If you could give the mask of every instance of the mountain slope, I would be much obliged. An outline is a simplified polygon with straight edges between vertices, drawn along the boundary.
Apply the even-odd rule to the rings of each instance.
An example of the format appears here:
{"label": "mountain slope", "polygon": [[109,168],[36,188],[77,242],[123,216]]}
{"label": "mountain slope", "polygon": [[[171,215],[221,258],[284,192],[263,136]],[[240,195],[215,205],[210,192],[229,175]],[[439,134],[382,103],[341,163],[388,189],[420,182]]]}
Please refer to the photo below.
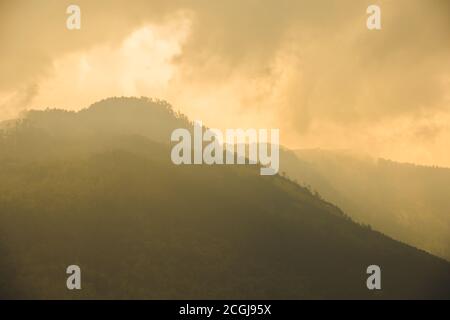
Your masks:
{"label": "mountain slope", "polygon": [[[121,99],[121,111],[129,116],[121,128],[114,120],[98,135],[88,130],[74,134],[70,127],[49,125],[56,110],[40,113],[41,121],[25,121],[3,135],[0,156],[0,232],[0,295],[12,298],[233,298],[450,298],[450,264],[445,261],[354,223],[335,206],[320,199],[304,188],[280,176],[260,176],[256,166],[174,166],[170,160],[170,145],[162,141],[162,133],[153,141],[147,131],[129,133],[128,126],[133,127],[133,118],[141,121],[144,115],[138,110],[127,110],[136,100]],[[75,263],[82,268],[82,291],[68,291],[65,287],[65,267]],[[383,291],[369,291],[366,287],[366,267],[372,264],[381,265]],[[83,118],[67,112],[75,128],[87,127],[90,109],[83,112]],[[146,100],[144,108],[155,122],[159,118],[152,113],[159,105]],[[99,118],[112,118],[108,106],[111,101],[105,99]],[[174,115],[169,124],[161,120],[163,127],[168,128],[178,121]]]}
{"label": "mountain slope", "polygon": [[287,175],[316,190],[326,199],[335,203],[354,219],[363,223],[368,224],[388,235],[450,260],[450,199],[447,194],[450,187],[450,169],[444,168],[418,166],[410,164],[403,164],[381,159],[377,160],[369,157],[343,151],[311,150],[299,150],[294,153],[286,151],[281,156],[281,162],[282,170],[286,171]]}

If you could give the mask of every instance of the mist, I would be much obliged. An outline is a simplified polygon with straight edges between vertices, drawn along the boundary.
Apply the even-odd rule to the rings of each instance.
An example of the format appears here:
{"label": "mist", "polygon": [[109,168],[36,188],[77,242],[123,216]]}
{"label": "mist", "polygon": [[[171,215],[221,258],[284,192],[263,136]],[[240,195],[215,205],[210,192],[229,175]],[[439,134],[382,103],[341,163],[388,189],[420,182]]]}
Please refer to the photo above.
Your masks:
{"label": "mist", "polygon": [[167,100],[192,119],[199,119],[216,128],[243,127],[280,128],[281,144],[294,148],[351,149],[398,161],[429,165],[450,166],[450,150],[443,148],[450,137],[449,123],[450,117],[450,10],[448,1],[375,1],[382,11],[382,30],[370,32],[366,27],[366,9],[373,1],[323,1],[312,2],[298,1],[228,1],[221,4],[209,1],[136,1],[131,4],[124,1],[78,1],[82,14],[82,28],[76,31],[69,31],[65,27],[67,1],[1,1],[0,38],[3,48],[0,54],[0,119],[9,119],[30,108],[43,109],[56,106],[76,111],[108,96],[148,96]]}

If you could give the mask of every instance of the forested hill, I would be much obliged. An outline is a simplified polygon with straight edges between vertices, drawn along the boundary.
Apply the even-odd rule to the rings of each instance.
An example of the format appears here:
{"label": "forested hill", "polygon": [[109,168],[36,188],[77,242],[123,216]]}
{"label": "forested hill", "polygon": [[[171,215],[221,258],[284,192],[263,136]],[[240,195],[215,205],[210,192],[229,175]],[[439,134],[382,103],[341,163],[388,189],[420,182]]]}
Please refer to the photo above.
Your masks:
{"label": "forested hill", "polygon": [[[170,133],[174,128],[190,126],[188,119],[173,112],[168,104],[145,99],[116,98],[104,100],[79,113],[56,111],[32,112],[22,120],[3,128],[0,147],[0,298],[57,298],[66,299],[89,298],[171,298],[188,299],[201,298],[254,299],[305,298],[450,298],[450,263],[392,239],[352,221],[340,209],[314,195],[308,190],[281,176],[260,176],[258,167],[245,165],[223,166],[174,166],[170,160]],[[82,268],[82,290],[69,291],[66,287],[66,267],[73,263]],[[382,290],[369,291],[366,286],[366,268],[373,264],[380,265],[382,272]]]}
{"label": "forested hill", "polygon": [[337,205],[355,220],[365,224],[369,224],[374,228],[394,238],[450,260],[450,198],[448,192],[450,188],[450,168],[428,167],[379,159],[347,151],[325,150],[312,150],[284,151],[281,155],[281,166],[288,176],[302,184],[311,186],[312,190],[317,190],[323,197]]}

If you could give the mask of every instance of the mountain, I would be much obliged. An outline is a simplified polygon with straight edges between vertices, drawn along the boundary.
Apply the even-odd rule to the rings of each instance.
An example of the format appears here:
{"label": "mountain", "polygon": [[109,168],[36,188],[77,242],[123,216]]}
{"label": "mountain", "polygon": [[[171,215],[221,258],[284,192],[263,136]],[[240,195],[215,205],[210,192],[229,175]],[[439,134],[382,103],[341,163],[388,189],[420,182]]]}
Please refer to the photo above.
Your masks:
{"label": "mountain", "polygon": [[[337,207],[283,176],[261,176],[257,165],[195,165],[175,166],[170,159],[170,131],[179,127],[190,127],[191,123],[183,116],[174,112],[167,103],[143,98],[110,98],[102,101],[81,112],[69,112],[58,110],[34,111],[3,130],[0,138],[0,298],[111,299],[170,299],[222,298],[227,299],[332,299],[430,298],[446,299],[450,298],[450,264],[444,260],[393,239],[353,221]],[[66,290],[66,267],[73,264],[79,265],[82,271],[82,290]],[[381,267],[382,290],[369,291],[366,286],[366,268],[373,263]]]}
{"label": "mountain", "polygon": [[317,150],[298,150],[293,152],[285,150],[281,157],[282,168],[288,176],[317,191],[326,199],[336,204],[354,219],[362,223],[369,224],[374,228],[394,238],[425,250],[442,257],[450,261],[450,199],[448,192],[450,185],[450,168],[429,167],[395,162],[382,159],[378,159],[348,151]]}

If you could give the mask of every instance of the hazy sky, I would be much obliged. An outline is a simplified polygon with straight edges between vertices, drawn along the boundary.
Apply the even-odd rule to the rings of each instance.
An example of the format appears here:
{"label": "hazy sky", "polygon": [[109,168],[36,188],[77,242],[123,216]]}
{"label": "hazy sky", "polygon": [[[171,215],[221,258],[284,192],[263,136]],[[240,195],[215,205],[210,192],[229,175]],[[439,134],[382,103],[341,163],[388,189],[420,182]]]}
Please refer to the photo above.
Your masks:
{"label": "hazy sky", "polygon": [[[400,161],[450,166],[450,0],[397,0],[377,1],[347,0],[271,1],[252,0],[246,1],[126,1],[0,0],[0,120],[12,118],[25,109],[55,107],[70,109],[81,109],[98,100],[110,96],[135,95],[165,99],[192,119],[201,120],[209,126],[223,128],[279,128],[281,143],[293,148],[349,148]],[[382,12],[382,31],[369,31],[366,27],[366,7],[371,4],[380,5]],[[81,7],[81,30],[66,30],[66,7],[73,3]]]}

